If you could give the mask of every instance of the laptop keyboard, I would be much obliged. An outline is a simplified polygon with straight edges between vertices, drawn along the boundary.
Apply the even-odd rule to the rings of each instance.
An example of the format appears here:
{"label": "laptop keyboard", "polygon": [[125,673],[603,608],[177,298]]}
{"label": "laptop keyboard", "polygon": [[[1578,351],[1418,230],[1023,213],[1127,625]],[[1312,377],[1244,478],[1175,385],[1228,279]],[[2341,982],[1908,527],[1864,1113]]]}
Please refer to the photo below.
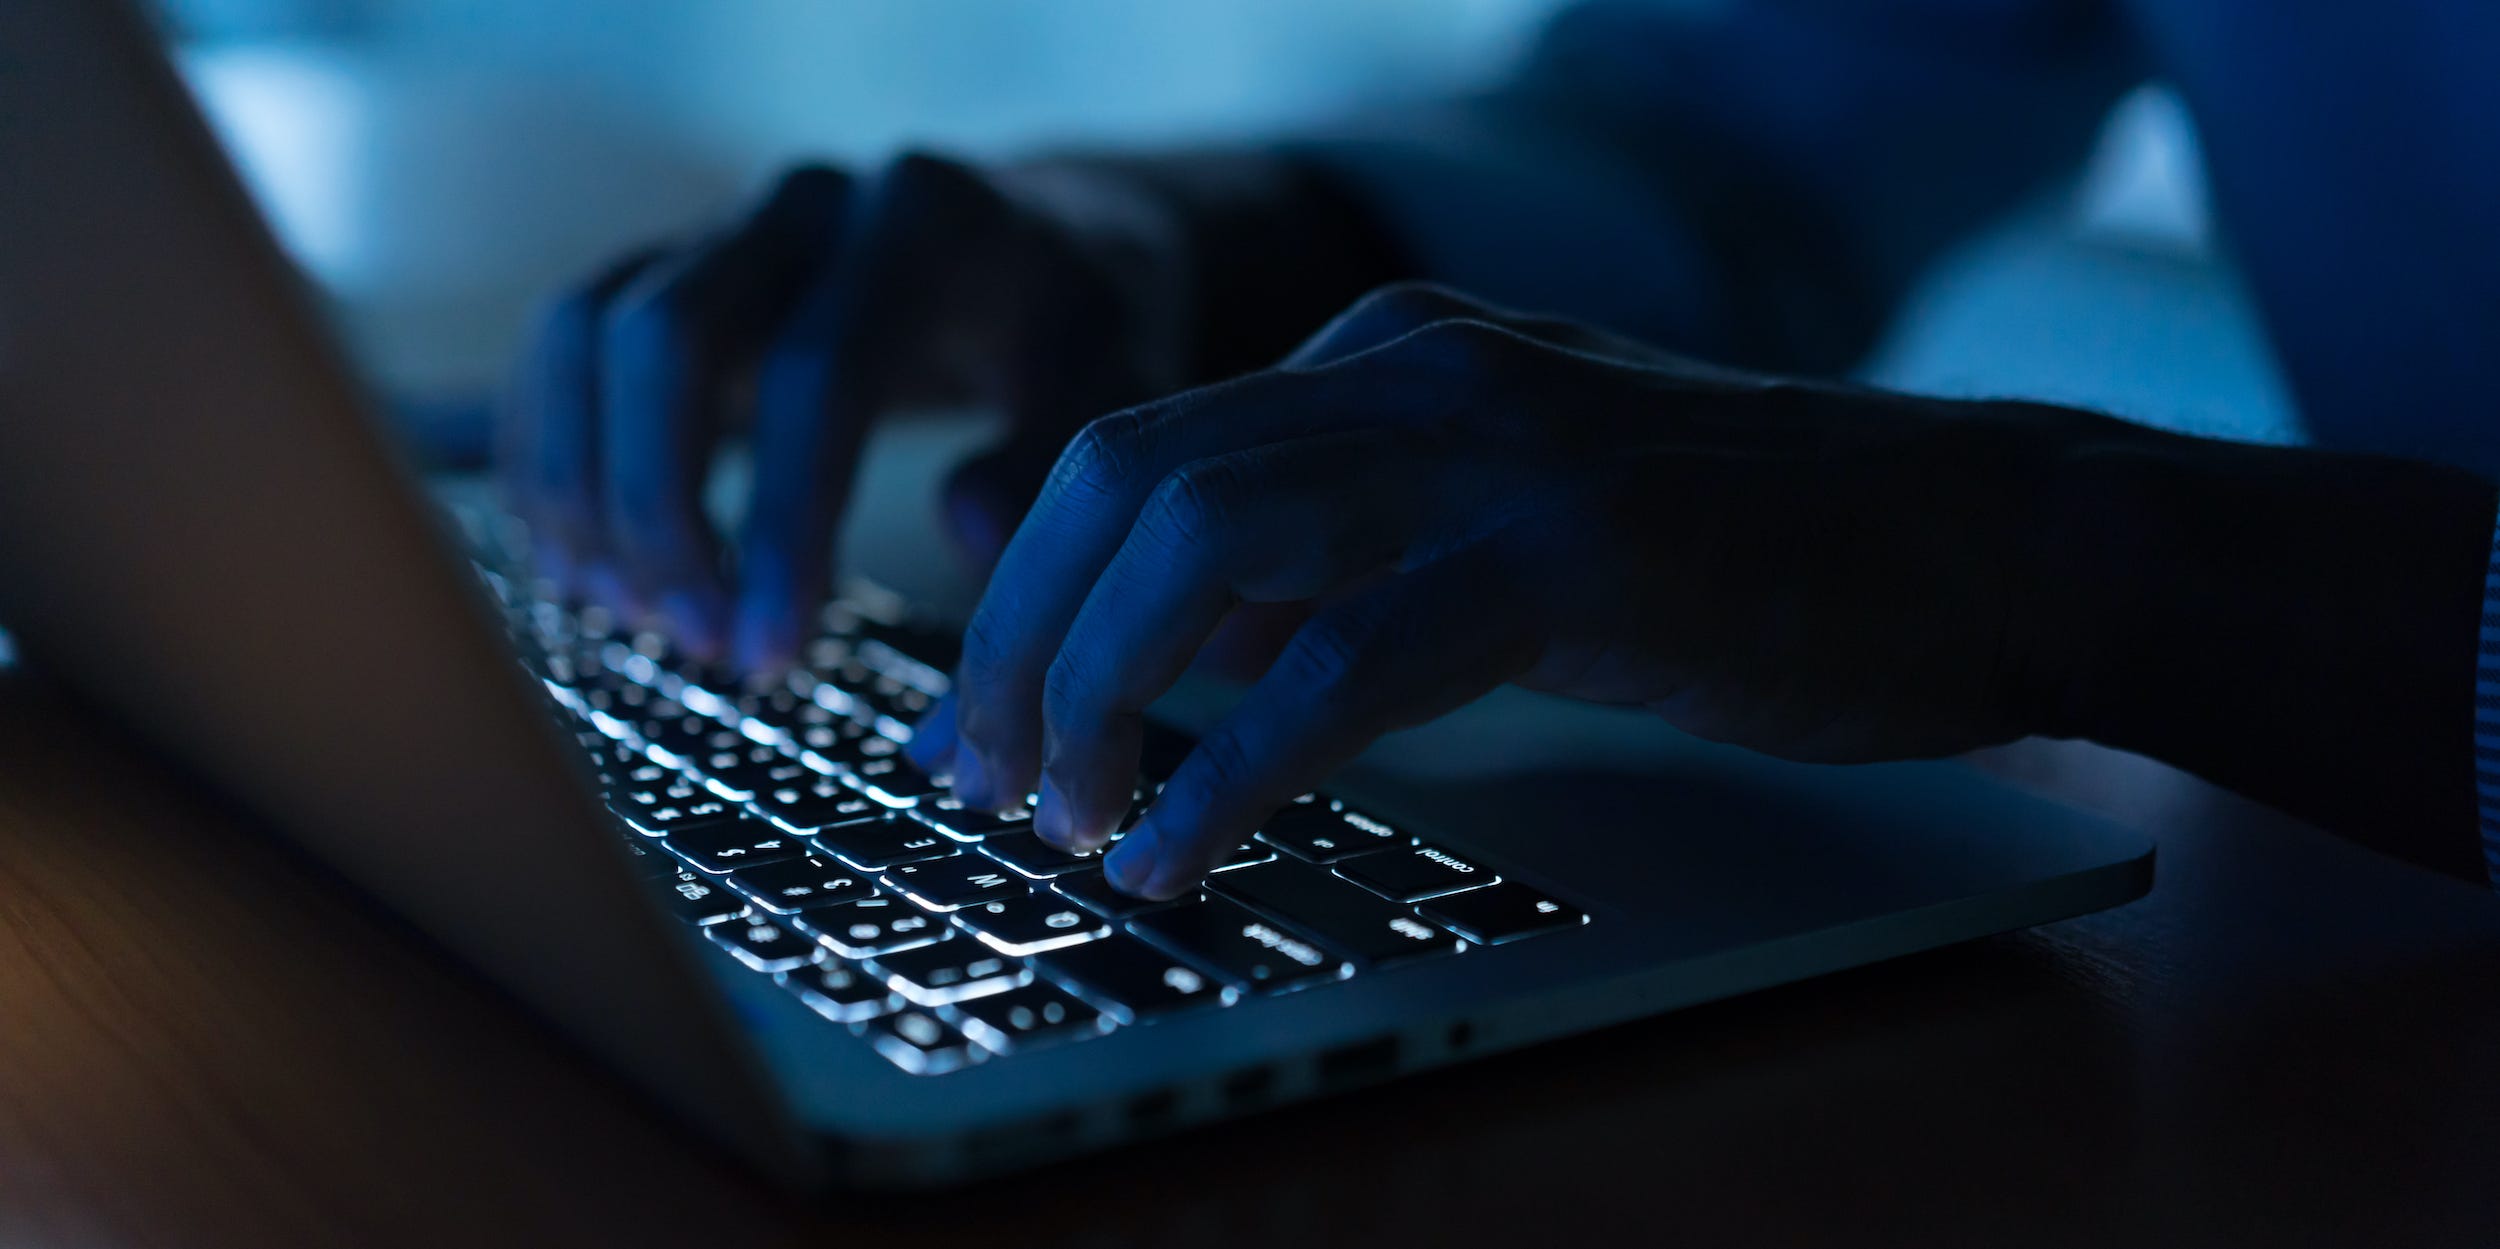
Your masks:
{"label": "laptop keyboard", "polygon": [[[967,812],[901,753],[914,721],[946,691],[946,638],[903,630],[890,595],[862,586],[828,609],[802,669],[769,690],[746,689],[720,672],[675,661],[660,638],[622,634],[600,616],[506,596],[515,630],[547,690],[568,714],[635,865],[678,918],[909,1073],[936,1074],[1193,1010],[1237,1007],[1261,998],[1579,926],[1589,921],[1581,909],[1514,880],[1472,854],[1413,836],[1322,794],[1303,795],[1218,865],[1197,894],[1149,903],[1111,888],[1095,855],[1068,855],[1033,834],[1029,811]],[[1162,777],[1149,767],[1136,792],[1141,807]]]}

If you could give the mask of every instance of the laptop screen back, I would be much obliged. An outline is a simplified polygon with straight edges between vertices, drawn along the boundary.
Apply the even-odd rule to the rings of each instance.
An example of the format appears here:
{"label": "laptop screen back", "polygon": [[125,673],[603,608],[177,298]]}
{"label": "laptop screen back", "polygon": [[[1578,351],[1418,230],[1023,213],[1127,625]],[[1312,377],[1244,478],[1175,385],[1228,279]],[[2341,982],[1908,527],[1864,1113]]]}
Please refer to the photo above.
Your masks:
{"label": "laptop screen back", "polygon": [[785,1166],[797,1155],[762,1083],[677,935],[639,892],[528,683],[493,631],[482,597],[444,546],[442,526],[375,432],[296,280],[241,191],[144,23],[119,2],[11,0],[0,14],[0,386],[0,613],[33,663],[54,672],[690,1116]]}

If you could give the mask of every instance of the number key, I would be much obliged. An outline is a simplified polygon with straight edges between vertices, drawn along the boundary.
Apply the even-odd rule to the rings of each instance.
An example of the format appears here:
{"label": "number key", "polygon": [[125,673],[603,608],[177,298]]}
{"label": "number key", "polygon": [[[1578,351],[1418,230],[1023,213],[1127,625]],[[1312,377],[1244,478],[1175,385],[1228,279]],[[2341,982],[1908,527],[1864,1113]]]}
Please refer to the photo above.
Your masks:
{"label": "number key", "polygon": [[731,884],[762,906],[777,913],[788,913],[856,900],[874,893],[864,875],[830,858],[811,855],[735,872],[730,878]]}
{"label": "number key", "polygon": [[797,837],[760,820],[742,819],[736,821],[683,828],[670,833],[665,842],[667,847],[706,872],[720,874],[799,857],[806,849]]}

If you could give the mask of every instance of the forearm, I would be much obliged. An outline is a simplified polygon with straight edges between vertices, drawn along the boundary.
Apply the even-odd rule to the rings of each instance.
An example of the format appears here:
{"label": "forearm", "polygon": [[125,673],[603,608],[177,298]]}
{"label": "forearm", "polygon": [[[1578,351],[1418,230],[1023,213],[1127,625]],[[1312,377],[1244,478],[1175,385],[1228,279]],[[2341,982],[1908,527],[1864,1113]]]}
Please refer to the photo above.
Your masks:
{"label": "forearm", "polygon": [[2484,879],[2473,799],[2471,732],[2481,598],[2494,512],[2493,485],[2469,473],[2421,462],[2297,449],[2264,448],[2132,430],[2073,457],[2058,511],[2052,616],[2067,622],[2060,682],[2044,712],[2047,732],[2095,740],[2167,761],[2377,849],[2471,880]]}

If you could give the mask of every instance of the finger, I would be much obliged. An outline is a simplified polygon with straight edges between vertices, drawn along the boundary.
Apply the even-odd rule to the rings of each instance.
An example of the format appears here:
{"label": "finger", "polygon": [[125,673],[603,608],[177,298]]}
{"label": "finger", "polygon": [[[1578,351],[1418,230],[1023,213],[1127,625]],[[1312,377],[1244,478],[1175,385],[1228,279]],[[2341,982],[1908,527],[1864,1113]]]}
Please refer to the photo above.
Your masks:
{"label": "finger", "polygon": [[969,169],[933,157],[905,157],[853,194],[850,220],[837,253],[802,299],[761,367],[757,386],[753,487],[740,541],[730,658],[748,670],[768,670],[791,662],[806,639],[806,625],[830,588],[835,530],[851,489],[857,456],[871,421],[917,362],[948,337],[953,267],[984,260],[977,241],[998,232],[1005,208]]}
{"label": "finger", "polygon": [[950,695],[940,699],[913,727],[912,736],[905,749],[906,756],[926,773],[941,774],[951,771],[956,753],[955,706],[954,698]]}
{"label": "finger", "polygon": [[1349,587],[1397,564],[1416,548],[1436,546],[1454,511],[1464,513],[1453,478],[1466,475],[1427,438],[1411,431],[1365,430],[1293,440],[1186,464],[1162,480],[1072,622],[1045,679],[1043,767],[1036,832],[1067,848],[1092,849],[1104,844],[1127,811],[1139,761],[1144,709],[1172,685],[1236,605],[1305,602]]}
{"label": "finger", "polygon": [[[1537,347],[1521,335],[1481,322],[1442,322],[1314,369],[1256,373],[1124,411],[1088,425],[1070,445],[997,565],[969,626],[956,685],[960,749],[980,766],[958,765],[958,797],[968,805],[987,806],[1030,791],[1039,779],[1042,686],[1070,623],[1123,541],[1153,486],[1180,464],[1282,439],[1364,427],[1461,428],[1486,424],[1486,380],[1515,378]],[[987,779],[986,788],[966,784],[970,775]]]}
{"label": "finger", "polygon": [[847,178],[831,169],[805,168],[786,176],[760,206],[731,230],[639,275],[613,300],[601,323],[601,417],[607,534],[638,602],[629,606],[655,610],[689,653],[709,659],[720,651],[725,629],[725,602],[718,546],[700,502],[713,458],[728,375],[748,359],[758,338],[785,315],[806,275],[821,267],[846,194]]}
{"label": "finger", "polygon": [[1145,816],[1104,862],[1107,877],[1119,888],[1153,898],[1179,897],[1285,802],[1315,786],[1382,734],[1445,714],[1530,668],[1539,650],[1532,596],[1513,574],[1513,564],[1486,542],[1364,591],[1315,616],[1238,706],[1214,726],[1175,772]]}
{"label": "finger", "polygon": [[583,285],[554,300],[542,312],[501,415],[499,470],[508,508],[527,524],[537,573],[553,582],[558,597],[570,599],[584,592],[586,571],[604,557],[600,520],[598,328],[607,305],[624,286],[657,261],[659,251],[646,248],[615,261]]}
{"label": "finger", "polygon": [[958,798],[974,808],[1000,805],[1033,789],[1039,777],[1042,682],[1068,626],[1129,530],[1153,485],[1180,464],[1288,437],[1398,419],[1336,393],[1331,373],[1271,373],[1250,375],[1114,414],[1086,426],[1061,455],[1040,495],[1011,539],[968,626],[955,688],[962,755],[955,775]]}

